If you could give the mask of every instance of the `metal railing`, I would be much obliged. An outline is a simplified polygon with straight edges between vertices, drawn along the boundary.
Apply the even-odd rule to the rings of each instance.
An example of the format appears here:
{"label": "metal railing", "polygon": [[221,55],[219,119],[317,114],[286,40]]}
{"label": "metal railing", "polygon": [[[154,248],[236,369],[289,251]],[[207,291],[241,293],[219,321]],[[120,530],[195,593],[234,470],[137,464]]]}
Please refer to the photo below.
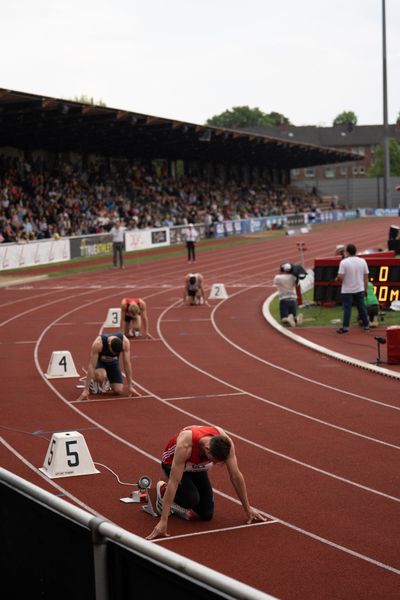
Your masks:
{"label": "metal railing", "polygon": [[[26,589],[32,589],[30,597],[57,598],[71,597],[75,599],[118,600],[144,593],[150,599],[156,591],[167,597],[182,598],[216,599],[273,600],[271,596],[139,537],[102,518],[98,518],[0,467],[0,489],[2,493],[1,515],[2,545],[6,539],[7,552],[3,566],[2,584],[4,589],[18,590],[21,578],[17,582],[13,570],[14,564],[21,568],[22,582]],[[79,551],[80,558],[74,558]]]}

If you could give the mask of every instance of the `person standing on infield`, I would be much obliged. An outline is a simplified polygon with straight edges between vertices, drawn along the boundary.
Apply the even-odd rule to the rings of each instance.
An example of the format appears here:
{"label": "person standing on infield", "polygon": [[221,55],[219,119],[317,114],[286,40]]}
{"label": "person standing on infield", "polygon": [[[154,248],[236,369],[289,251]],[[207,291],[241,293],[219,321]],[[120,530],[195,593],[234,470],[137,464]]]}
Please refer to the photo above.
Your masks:
{"label": "person standing on infield", "polygon": [[160,536],[168,536],[167,527],[170,514],[174,514],[179,517],[188,520],[194,520],[199,519],[207,521],[213,519],[214,507],[214,500],[212,487],[208,476],[208,472],[214,464],[225,465],[237,496],[241,503],[246,515],[246,521],[249,525],[253,520],[266,521],[265,517],[258,511],[250,506],[244,477],[239,469],[234,443],[221,427],[192,425],[184,428],[170,439],[163,453],[161,467],[168,482],[162,481],[157,482],[157,510],[161,516],[160,520],[153,530],[146,538],[150,540]]}
{"label": "person standing on infield", "polygon": [[367,294],[368,288],[368,277],[369,271],[367,263],[363,258],[356,256],[356,246],[353,244],[347,244],[346,249],[347,257],[340,261],[337,279],[341,284],[341,296],[343,308],[343,326],[335,331],[339,334],[344,334],[349,332],[350,321],[353,301],[358,310],[359,318],[362,322],[365,331],[369,331],[369,319],[364,299]]}

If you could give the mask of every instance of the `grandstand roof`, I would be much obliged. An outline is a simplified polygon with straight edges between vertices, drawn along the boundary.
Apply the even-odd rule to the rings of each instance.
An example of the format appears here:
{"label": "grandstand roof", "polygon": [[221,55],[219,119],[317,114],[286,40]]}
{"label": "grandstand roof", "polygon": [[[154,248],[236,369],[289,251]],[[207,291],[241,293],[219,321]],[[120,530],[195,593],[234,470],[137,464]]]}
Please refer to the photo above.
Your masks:
{"label": "grandstand roof", "polygon": [[[281,139],[296,141],[302,143],[311,143],[320,146],[328,146],[332,148],[345,147],[351,147],[382,144],[384,136],[383,125],[356,125],[346,124],[342,125],[329,127],[284,125],[279,127],[272,127],[264,128],[260,127],[246,128],[246,133],[261,133]],[[400,125],[388,124],[389,136],[400,142]]]}
{"label": "grandstand roof", "polygon": [[95,154],[108,156],[183,159],[244,164],[283,168],[287,169],[356,160],[360,158],[350,153],[313,144],[288,141],[258,132],[249,132],[211,127],[117,109],[4,89],[0,89],[0,144],[32,151],[41,149],[53,152],[73,151],[82,154]]}

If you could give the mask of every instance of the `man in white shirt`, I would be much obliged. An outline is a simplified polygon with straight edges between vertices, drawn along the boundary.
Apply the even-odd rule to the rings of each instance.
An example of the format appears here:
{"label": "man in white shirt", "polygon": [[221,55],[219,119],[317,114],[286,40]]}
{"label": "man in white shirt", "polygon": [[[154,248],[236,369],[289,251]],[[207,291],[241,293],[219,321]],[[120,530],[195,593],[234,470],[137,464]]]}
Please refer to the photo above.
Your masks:
{"label": "man in white shirt", "polygon": [[196,258],[195,257],[195,245],[199,234],[191,222],[185,232],[186,245],[187,249],[188,262],[195,262]]}
{"label": "man in white shirt", "polygon": [[347,244],[346,249],[347,257],[340,261],[337,280],[341,282],[341,294],[343,309],[343,326],[335,331],[340,334],[348,333],[349,329],[353,301],[358,310],[359,318],[363,322],[364,330],[369,330],[369,319],[364,299],[368,289],[368,276],[369,272],[367,262],[360,257],[356,257],[356,248],[354,244]]}
{"label": "man in white shirt", "polygon": [[110,232],[112,236],[113,252],[113,266],[115,270],[117,267],[117,255],[119,258],[119,264],[121,269],[125,268],[124,267],[123,262],[123,257],[124,237],[125,227],[122,227],[120,222],[121,221],[117,220],[112,228]]}

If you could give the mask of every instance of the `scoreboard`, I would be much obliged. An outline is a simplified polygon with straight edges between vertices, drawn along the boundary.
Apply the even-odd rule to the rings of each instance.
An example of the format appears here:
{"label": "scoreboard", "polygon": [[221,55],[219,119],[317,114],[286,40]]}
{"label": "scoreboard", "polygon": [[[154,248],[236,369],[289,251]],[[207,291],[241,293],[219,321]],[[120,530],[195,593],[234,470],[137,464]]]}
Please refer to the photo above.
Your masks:
{"label": "scoreboard", "polygon": [[[369,279],[373,284],[375,293],[381,306],[390,306],[391,302],[400,300],[400,258],[396,258],[394,250],[387,252],[382,252],[357,255],[366,260],[369,270]],[[315,259],[314,268],[314,301],[318,303],[341,303],[340,295],[341,283],[336,281],[336,278],[341,257],[333,257]]]}

